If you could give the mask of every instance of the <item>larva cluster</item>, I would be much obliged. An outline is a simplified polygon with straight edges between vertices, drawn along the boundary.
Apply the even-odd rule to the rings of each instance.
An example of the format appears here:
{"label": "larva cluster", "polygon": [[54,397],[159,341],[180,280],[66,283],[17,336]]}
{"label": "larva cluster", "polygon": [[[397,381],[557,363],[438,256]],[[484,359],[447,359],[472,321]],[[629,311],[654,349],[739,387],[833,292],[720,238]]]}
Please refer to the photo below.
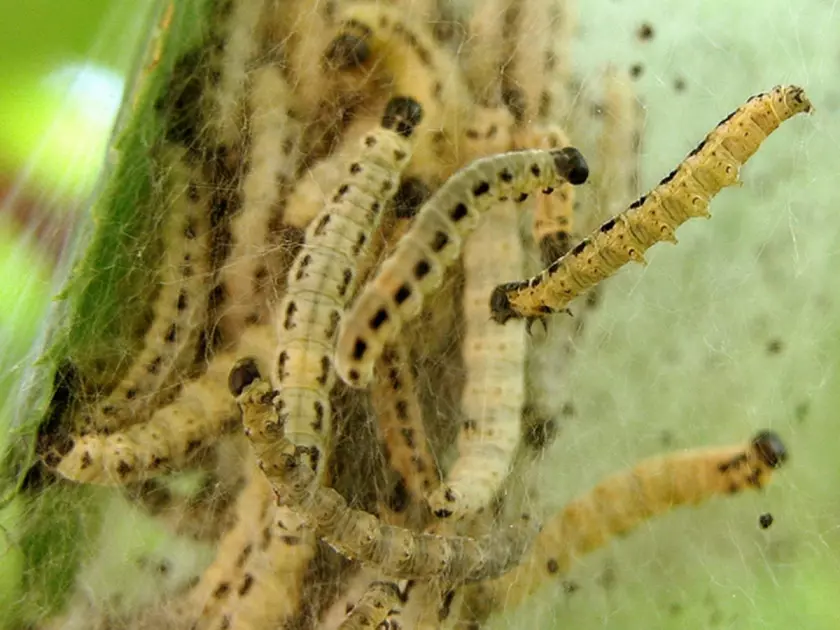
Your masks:
{"label": "larva cluster", "polygon": [[480,159],[448,180],[420,210],[410,230],[399,242],[392,255],[383,263],[374,279],[367,284],[342,322],[336,346],[335,367],[341,378],[353,387],[364,387],[370,382],[374,366],[386,344],[394,340],[402,327],[420,313],[425,297],[440,287],[445,271],[460,255],[462,243],[477,226],[484,212],[498,202],[510,200],[521,203],[534,191],[549,193],[561,183],[583,184],[588,176],[588,168],[582,155],[573,147],[551,151],[521,151]]}
{"label": "larva cluster", "polygon": [[305,449],[296,448],[285,439],[283,424],[274,402],[276,395],[267,383],[260,380],[256,362],[243,358],[231,372],[231,390],[237,397],[246,431],[255,451],[260,466],[273,486],[278,505],[292,508],[305,517],[315,534],[337,551],[346,557],[377,566],[385,575],[405,579],[434,577],[447,583],[462,584],[491,578],[501,575],[515,565],[528,548],[539,526],[525,516],[522,523],[480,538],[448,537],[420,533],[384,524],[372,514],[351,508],[343,497],[333,489],[314,484],[314,473],[302,458]]}
{"label": "larva cluster", "polygon": [[500,273],[521,271],[523,262],[523,253],[518,230],[518,216],[510,201],[492,208],[465,248],[463,260],[465,277],[464,316],[467,323],[462,349],[466,378],[461,405],[466,420],[458,437],[458,457],[449,471],[444,485],[429,496],[428,503],[436,516],[457,518],[472,516],[488,505],[506,477],[519,441],[522,409],[525,402],[526,333],[524,324],[501,327],[491,320],[487,308],[487,297]]}
{"label": "larva cluster", "polygon": [[567,304],[577,296],[611,275],[629,261],[644,262],[644,252],[659,241],[677,242],[673,231],[691,217],[709,217],[708,208],[711,198],[723,188],[737,183],[740,168],[758,149],[762,141],[784,121],[799,113],[812,111],[812,105],[799,86],[777,86],[772,91],[752,97],[748,102],[719,123],[679,166],[662,180],[656,188],[632,204],[626,211],[607,221],[566,255],[529,280],[504,284],[495,288],[491,298],[491,311],[496,322],[503,323],[512,318],[538,318],[565,309]]}
{"label": "larva cluster", "polygon": [[366,255],[371,237],[388,203],[397,191],[401,173],[411,156],[413,131],[422,118],[422,109],[414,99],[396,96],[388,102],[381,120],[381,128],[363,137],[360,152],[347,168],[347,178],[335,189],[329,204],[312,222],[306,233],[304,243],[289,271],[286,294],[277,309],[278,353],[273,374],[274,385],[280,390],[278,402],[291,443],[309,448],[309,465],[320,474],[324,469],[322,457],[331,427],[331,410],[329,395],[334,383],[331,358],[335,333],[346,303],[355,289],[360,261]]}
{"label": "larva cluster", "polygon": [[519,566],[492,585],[497,597],[503,597],[507,605],[515,605],[546,582],[566,573],[575,559],[604,545],[612,539],[626,533],[644,521],[678,506],[699,504],[716,496],[729,496],[748,489],[760,490],[769,482],[773,471],[781,467],[787,458],[787,449],[779,437],[771,431],[761,431],[746,445],[691,450],[648,459],[631,468],[608,477],[587,493],[567,504],[559,514],[546,523],[530,553]]}
{"label": "larva cluster", "polygon": [[165,253],[159,281],[161,288],[155,304],[153,321],[144,337],[143,348],[129,368],[125,376],[84,422],[97,431],[110,431],[130,425],[143,419],[143,414],[154,407],[154,402],[166,386],[172,384],[179,370],[187,366],[193,359],[200,327],[204,320],[207,304],[206,285],[210,276],[210,196],[201,174],[188,165],[181,150],[169,149],[162,159],[162,175],[165,179],[164,192],[171,207],[165,219],[164,240]]}

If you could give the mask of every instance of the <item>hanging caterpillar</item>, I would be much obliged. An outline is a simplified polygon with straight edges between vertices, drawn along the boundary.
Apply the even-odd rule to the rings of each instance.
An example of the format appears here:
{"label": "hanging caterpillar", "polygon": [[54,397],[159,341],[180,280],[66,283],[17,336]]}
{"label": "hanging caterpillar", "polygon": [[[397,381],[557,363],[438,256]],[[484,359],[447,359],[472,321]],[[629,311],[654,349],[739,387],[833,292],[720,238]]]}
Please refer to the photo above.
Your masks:
{"label": "hanging caterpillar", "polygon": [[371,235],[379,223],[387,205],[397,192],[401,172],[411,157],[413,132],[422,118],[422,108],[415,100],[405,97],[395,97],[388,101],[378,129],[362,138],[359,155],[347,166],[347,176],[334,192],[328,205],[312,222],[306,232],[304,243],[290,269],[286,294],[277,308],[278,352],[272,381],[280,391],[278,400],[289,440],[308,449],[310,466],[320,475],[325,469],[323,453],[331,425],[330,392],[334,384],[332,357],[334,337],[346,303],[355,290],[360,262],[367,254]]}
{"label": "hanging caterpillar", "polygon": [[522,409],[525,399],[526,334],[524,325],[500,327],[487,317],[486,296],[493,286],[498,272],[515,272],[522,269],[523,253],[519,235],[517,214],[509,201],[492,208],[467,245],[463,255],[465,280],[464,303],[465,335],[462,348],[466,378],[460,405],[466,419],[458,437],[458,457],[448,472],[445,483],[428,497],[428,502],[435,516],[460,518],[472,516],[488,505],[508,473],[519,440]]}
{"label": "hanging caterpillar", "polygon": [[355,301],[339,330],[335,360],[336,371],[345,382],[355,387],[364,387],[370,382],[374,365],[385,345],[395,339],[403,325],[419,315],[425,297],[440,287],[445,270],[459,257],[463,240],[475,229],[484,212],[494,204],[509,199],[522,203],[535,189],[548,193],[566,180],[575,185],[583,184],[588,175],[588,168],[582,155],[573,146],[553,151],[534,150],[507,153],[478,160],[448,180],[421,208],[410,229]]}
{"label": "hanging caterpillar", "polygon": [[259,357],[262,366],[270,365],[268,353],[274,346],[274,337],[266,326],[255,326],[244,331],[236,348],[215,356],[203,376],[188,383],[174,402],[156,411],[148,421],[114,433],[94,433],[72,436],[67,442],[52,447],[43,457],[45,464],[66,478],[77,482],[101,485],[120,485],[143,481],[180,469],[224,434],[237,426],[236,405],[225,389],[228,373],[240,354]]}
{"label": "hanging caterpillar", "polygon": [[[730,496],[748,489],[760,490],[770,482],[773,471],[781,467],[788,457],[785,445],[775,433],[761,430],[749,443],[715,448],[695,449],[647,459],[630,469],[609,476],[585,494],[567,504],[560,513],[546,523],[528,556],[512,571],[488,586],[504,606],[514,606],[536,590],[541,585],[567,572],[575,559],[604,545],[614,538],[626,533],[648,519],[682,505],[697,505],[716,496]],[[488,598],[479,608],[487,606]]]}
{"label": "hanging caterpillar", "polygon": [[260,377],[259,369],[253,359],[246,358],[239,361],[230,374],[230,390],[237,398],[246,432],[256,454],[260,467],[272,484],[279,506],[291,508],[303,516],[317,536],[345,557],[377,566],[383,574],[395,579],[427,578],[434,577],[445,583],[467,583],[497,577],[518,563],[538,530],[538,524],[524,515],[521,523],[479,538],[436,536],[384,524],[374,515],[349,507],[346,500],[336,491],[313,482],[315,474],[303,458],[307,449],[293,446],[284,436],[283,420],[276,407],[276,394]]}
{"label": "hanging caterpillar", "polygon": [[678,167],[663,179],[656,188],[629,206],[627,210],[604,223],[570,252],[531,279],[499,285],[494,289],[490,302],[493,319],[502,324],[512,318],[538,318],[563,310],[570,301],[612,274],[629,261],[644,263],[644,252],[658,241],[677,242],[673,231],[691,217],[708,217],[710,199],[723,188],[737,183],[740,168],[758,149],[762,141],[784,121],[799,113],[812,111],[812,106],[801,87],[778,86],[771,91],[755,96],[718,124]]}

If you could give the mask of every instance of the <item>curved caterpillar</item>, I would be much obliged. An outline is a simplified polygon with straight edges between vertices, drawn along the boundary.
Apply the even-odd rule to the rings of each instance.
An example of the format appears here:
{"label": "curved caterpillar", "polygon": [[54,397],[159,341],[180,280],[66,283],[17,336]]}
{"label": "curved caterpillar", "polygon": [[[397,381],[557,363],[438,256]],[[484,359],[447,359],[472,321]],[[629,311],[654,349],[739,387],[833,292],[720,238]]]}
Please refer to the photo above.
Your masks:
{"label": "curved caterpillar", "polygon": [[518,326],[500,327],[487,317],[486,296],[494,285],[497,271],[515,272],[522,269],[523,256],[518,227],[518,216],[509,202],[492,208],[465,248],[463,259],[465,280],[464,315],[467,330],[461,347],[466,375],[461,404],[466,420],[458,437],[458,457],[447,474],[445,483],[427,498],[435,516],[460,518],[473,515],[489,504],[508,473],[519,441],[522,410],[525,398],[526,333],[524,323]]}
{"label": "curved caterpillar", "polygon": [[345,382],[355,387],[363,387],[370,382],[374,365],[385,345],[395,339],[403,325],[418,315],[422,309],[424,298],[440,286],[446,269],[458,258],[463,240],[475,229],[484,212],[494,204],[509,199],[521,203],[536,189],[548,194],[558,185],[567,181],[575,185],[583,184],[588,175],[588,168],[582,155],[572,147],[551,151],[534,150],[507,153],[478,160],[448,180],[421,208],[408,233],[400,240],[391,256],[383,263],[374,279],[367,284],[342,322],[336,346],[335,370]]}
{"label": "curved caterpillar", "polygon": [[331,424],[331,409],[329,394],[334,384],[332,358],[334,337],[346,303],[355,290],[360,262],[367,253],[372,232],[379,223],[386,206],[397,192],[400,175],[411,156],[413,133],[423,114],[420,106],[414,99],[396,96],[387,103],[379,128],[362,139],[358,156],[347,166],[347,177],[335,190],[329,204],[312,222],[306,232],[304,243],[290,269],[286,294],[277,308],[278,351],[271,379],[279,391],[278,402],[290,442],[308,449],[310,466],[320,475],[325,470],[323,452]]}
{"label": "curved caterpillar", "polygon": [[110,431],[142,420],[144,413],[154,408],[155,399],[162,389],[176,380],[175,375],[192,361],[201,325],[206,314],[207,297],[205,288],[210,274],[210,193],[198,169],[187,165],[183,150],[173,148],[165,153],[160,165],[168,170],[162,174],[166,181],[165,190],[171,204],[166,217],[163,238],[165,253],[160,280],[161,289],[156,300],[154,318],[144,338],[144,346],[122,379],[108,396],[82,421],[98,431]]}
{"label": "curved caterpillar", "polygon": [[710,199],[723,188],[737,183],[740,168],[758,149],[762,141],[784,121],[799,113],[812,111],[812,106],[801,87],[793,86],[778,86],[771,91],[755,96],[718,124],[678,167],[663,179],[656,188],[630,205],[628,209],[604,223],[570,252],[531,279],[499,285],[494,289],[490,302],[493,319],[502,324],[512,318],[538,318],[563,310],[570,301],[612,274],[629,261],[644,262],[644,252],[659,241],[677,242],[673,231],[691,217],[708,217]]}
{"label": "curved caterpillar", "polygon": [[291,508],[302,515],[316,535],[345,557],[378,567],[383,574],[395,579],[427,578],[434,577],[445,583],[462,584],[500,576],[516,564],[527,549],[539,526],[526,516],[522,523],[479,538],[437,536],[387,525],[371,514],[349,507],[346,500],[335,490],[313,483],[315,474],[302,458],[303,450],[292,445],[284,438],[284,428],[274,402],[276,394],[261,378],[255,361],[246,358],[241,360],[230,373],[230,390],[237,398],[246,432],[256,454],[261,468],[271,483],[279,506]]}
{"label": "curved caterpillar", "polygon": [[155,412],[148,421],[114,433],[94,433],[70,437],[69,443],[48,451],[43,458],[46,465],[72,481],[101,485],[120,485],[147,480],[181,468],[217,439],[221,435],[237,427],[237,412],[235,403],[224,389],[228,373],[241,353],[258,357],[261,365],[270,366],[268,354],[274,346],[273,334],[266,326],[246,328],[236,349],[217,355],[210,363],[205,374],[185,386],[177,400]]}
{"label": "curved caterpillar", "polygon": [[690,450],[647,459],[630,469],[609,476],[584,495],[567,504],[560,513],[546,523],[529,555],[512,571],[490,585],[499,601],[504,601],[505,606],[515,605],[533,592],[541,585],[567,571],[575,559],[604,545],[612,539],[629,531],[644,521],[678,506],[699,504],[716,496],[729,496],[748,489],[760,490],[770,481],[773,471],[782,466],[788,457],[785,445],[775,433],[762,430],[746,445]]}

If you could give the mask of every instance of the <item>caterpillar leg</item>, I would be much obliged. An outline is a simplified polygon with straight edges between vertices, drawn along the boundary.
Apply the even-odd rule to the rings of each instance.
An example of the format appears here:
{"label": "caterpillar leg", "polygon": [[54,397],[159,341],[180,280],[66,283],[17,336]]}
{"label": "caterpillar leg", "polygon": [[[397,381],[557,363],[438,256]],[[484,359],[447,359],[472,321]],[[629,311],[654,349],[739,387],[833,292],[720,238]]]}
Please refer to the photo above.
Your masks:
{"label": "caterpillar leg", "polygon": [[607,221],[569,252],[532,279],[497,286],[490,297],[493,319],[502,324],[513,318],[537,319],[562,310],[576,297],[612,275],[629,261],[644,262],[644,252],[659,241],[675,241],[674,230],[691,217],[707,217],[710,200],[723,188],[736,184],[741,166],[758,150],[762,141],[784,121],[800,113],[812,111],[812,106],[801,88],[794,86],[778,86],[771,91],[755,96],[725,119],[668,175],[649,193],[630,205],[628,209]]}

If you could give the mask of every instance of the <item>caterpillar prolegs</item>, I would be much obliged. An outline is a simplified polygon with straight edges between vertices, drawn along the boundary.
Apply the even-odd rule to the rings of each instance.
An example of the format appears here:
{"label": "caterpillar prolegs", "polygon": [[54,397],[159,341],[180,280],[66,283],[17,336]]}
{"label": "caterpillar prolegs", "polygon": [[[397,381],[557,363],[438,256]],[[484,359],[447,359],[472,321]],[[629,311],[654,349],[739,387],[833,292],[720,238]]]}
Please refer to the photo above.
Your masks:
{"label": "caterpillar prolegs", "polygon": [[799,113],[812,111],[812,106],[801,87],[794,86],[778,86],[769,92],[755,96],[718,124],[675,170],[662,179],[656,188],[630,205],[628,209],[605,222],[571,251],[532,279],[499,285],[493,291],[490,304],[493,319],[502,324],[512,318],[536,318],[564,310],[573,299],[611,275],[629,261],[644,262],[644,252],[659,241],[676,242],[674,230],[691,217],[708,217],[710,199],[722,189],[737,183],[740,168],[758,149],[762,141],[784,121]]}

